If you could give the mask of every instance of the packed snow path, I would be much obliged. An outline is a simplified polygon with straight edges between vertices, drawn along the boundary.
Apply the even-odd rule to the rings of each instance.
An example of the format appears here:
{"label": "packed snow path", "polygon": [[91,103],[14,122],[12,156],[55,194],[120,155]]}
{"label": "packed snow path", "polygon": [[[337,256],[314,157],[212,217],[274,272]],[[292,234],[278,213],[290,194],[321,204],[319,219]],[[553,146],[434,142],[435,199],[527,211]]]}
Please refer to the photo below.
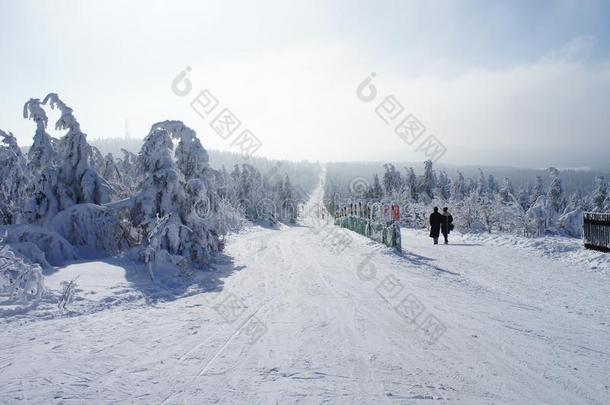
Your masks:
{"label": "packed snow path", "polygon": [[[225,253],[233,262],[216,266],[222,282],[214,291],[158,301],[151,305],[133,302],[85,315],[11,322],[0,333],[0,402],[57,403],[229,403],[233,404],[346,403],[538,403],[559,404],[608,403],[610,399],[610,318],[608,313],[609,287],[607,276],[514,248],[466,244],[457,236],[449,246],[433,246],[425,231],[403,231],[403,257],[353,232],[344,241],[333,226],[320,227],[320,218],[307,217],[302,225],[275,229],[258,229],[230,240]],[[97,261],[89,269],[83,264],[72,265],[57,272],[120,271],[120,267]],[[83,275],[80,286],[83,291],[106,284],[94,277],[90,287]],[[115,294],[129,295],[129,282],[124,282]],[[400,305],[405,296],[409,305]],[[398,284],[400,291],[389,288]]]}

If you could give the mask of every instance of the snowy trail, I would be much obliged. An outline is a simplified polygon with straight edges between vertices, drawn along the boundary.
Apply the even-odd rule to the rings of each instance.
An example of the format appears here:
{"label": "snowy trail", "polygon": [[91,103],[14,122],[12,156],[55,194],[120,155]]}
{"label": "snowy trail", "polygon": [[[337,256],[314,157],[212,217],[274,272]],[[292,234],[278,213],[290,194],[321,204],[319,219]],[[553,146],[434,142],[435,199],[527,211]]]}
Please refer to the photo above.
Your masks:
{"label": "snowy trail", "polygon": [[[545,403],[554,404],[609,403],[610,394],[610,316],[608,310],[609,285],[607,275],[595,273],[514,248],[466,244],[457,235],[449,246],[432,246],[424,231],[403,230],[403,257],[352,232],[347,246],[331,247],[328,239],[343,232],[332,226],[321,226],[312,204],[322,196],[322,185],[314,194],[303,224],[278,230],[262,229],[234,237],[227,246],[226,255],[234,260],[219,290],[144,306],[117,307],[87,315],[14,323],[0,332],[0,403],[97,403],[120,402],[149,403],[398,403]],[[427,319],[440,321],[441,328],[417,328]],[[388,280],[401,285],[400,291],[386,289]],[[406,296],[410,305],[399,305]]]}

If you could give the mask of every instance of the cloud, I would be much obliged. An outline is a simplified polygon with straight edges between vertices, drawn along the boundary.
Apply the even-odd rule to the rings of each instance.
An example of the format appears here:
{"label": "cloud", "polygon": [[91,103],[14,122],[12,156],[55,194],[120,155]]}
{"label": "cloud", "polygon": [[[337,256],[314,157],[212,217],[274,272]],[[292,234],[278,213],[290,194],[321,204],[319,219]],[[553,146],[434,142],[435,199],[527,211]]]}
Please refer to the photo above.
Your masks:
{"label": "cloud", "polygon": [[549,61],[577,61],[589,58],[590,57],[595,46],[596,37],[592,35],[581,35],[573,38],[569,41],[559,50],[551,53],[543,59]]}
{"label": "cloud", "polygon": [[[529,166],[591,166],[605,164],[608,159],[597,145],[607,140],[610,124],[605,118],[609,107],[610,63],[598,52],[604,38],[595,24],[597,13],[574,3],[550,16],[545,7],[517,7],[501,4],[484,7],[477,3],[449,7],[427,2],[381,7],[376,3],[356,8],[350,3],[303,2],[288,7],[278,0],[263,4],[183,3],[176,5],[158,2],[143,8],[140,3],[127,3],[117,15],[116,8],[101,4],[72,7],[72,3],[27,8],[24,19],[5,29],[14,37],[2,43],[6,97],[0,100],[4,128],[13,130],[22,144],[30,143],[35,125],[20,118],[20,106],[30,97],[41,97],[51,90],[60,93],[73,108],[84,130],[92,138],[122,135],[124,120],[128,117],[132,136],[144,136],[154,121],[179,118],[197,130],[206,147],[231,150],[229,143],[219,138],[189,107],[188,101],[170,92],[171,79],[187,65],[193,66],[192,79],[197,90],[207,88],[265,143],[260,152],[269,157],[318,160],[421,160],[425,157],[400,140],[393,130],[375,114],[375,103],[362,103],[355,95],[357,85],[374,70],[380,99],[391,94],[404,106],[404,112],[416,115],[447,147],[446,162],[514,164]],[[566,28],[564,22],[574,20],[579,23]],[[572,38],[558,46],[556,38]],[[526,30],[536,22],[536,31]]]}
{"label": "cloud", "polygon": [[385,93],[392,93],[449,147],[445,158],[452,163],[476,163],[531,166],[560,165],[568,166],[582,164],[607,167],[610,159],[597,147],[607,143],[610,132],[610,121],[602,119],[610,107],[610,62],[606,60],[592,62],[584,56],[594,42],[590,37],[579,37],[569,42],[551,57],[546,55],[531,63],[500,69],[473,69],[454,76],[433,76],[403,77],[395,73],[384,81]]}
{"label": "cloud", "polygon": [[[224,106],[230,109],[264,142],[260,154],[276,158],[322,160],[425,160],[424,155],[405,143],[375,113],[376,103],[391,94],[404,106],[404,114],[413,113],[449,149],[443,159],[448,163],[497,164],[537,167],[546,166],[605,166],[609,160],[597,145],[610,134],[610,123],[603,118],[610,107],[610,63],[606,61],[593,62],[582,56],[590,41],[581,38],[570,41],[558,51],[549,53],[530,63],[499,69],[470,69],[457,74],[400,74],[389,64],[378,64],[363,56],[359,49],[343,42],[311,43],[290,49],[268,51],[211,64],[204,58],[192,59],[192,80],[197,89],[209,88]],[[130,99],[128,105],[120,104],[113,107],[117,112],[124,108],[140,118],[140,130],[136,120],[133,127],[143,135],[154,119],[177,118],[194,127],[207,147],[230,150],[230,143],[222,140],[210,128],[208,123],[194,114],[184,99],[178,99],[168,91],[171,75],[156,88]],[[356,98],[356,87],[372,71],[376,72],[375,84],[379,91],[378,100],[367,105]],[[94,116],[88,116],[90,124],[95,125]],[[175,74],[184,67],[176,65]]]}

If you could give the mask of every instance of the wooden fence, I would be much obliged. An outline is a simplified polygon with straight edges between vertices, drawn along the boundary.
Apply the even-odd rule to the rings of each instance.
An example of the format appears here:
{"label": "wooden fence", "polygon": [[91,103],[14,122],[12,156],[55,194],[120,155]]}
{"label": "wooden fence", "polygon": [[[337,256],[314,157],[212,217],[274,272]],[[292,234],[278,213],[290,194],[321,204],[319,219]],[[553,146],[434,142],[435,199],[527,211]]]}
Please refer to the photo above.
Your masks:
{"label": "wooden fence", "polygon": [[583,226],[584,244],[585,248],[607,252],[610,252],[610,213],[599,213],[587,212],[583,214]]}

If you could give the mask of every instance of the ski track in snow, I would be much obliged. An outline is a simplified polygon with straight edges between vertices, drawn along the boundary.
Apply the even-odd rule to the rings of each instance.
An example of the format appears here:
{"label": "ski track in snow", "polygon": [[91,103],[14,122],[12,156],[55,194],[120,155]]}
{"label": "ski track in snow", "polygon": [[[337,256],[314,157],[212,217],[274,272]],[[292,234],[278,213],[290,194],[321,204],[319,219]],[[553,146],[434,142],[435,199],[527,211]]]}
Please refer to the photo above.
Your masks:
{"label": "ski track in snow", "polygon": [[[119,261],[96,263],[96,272],[114,271],[119,288],[97,275],[92,283],[106,287],[96,294],[103,301],[114,294],[129,296],[125,303],[80,315],[4,321],[0,339],[0,403],[180,403],[264,404],[387,403],[394,404],[437,403],[502,403],[601,404],[610,402],[610,328],[608,275],[522,249],[465,242],[457,235],[449,246],[433,246],[425,231],[403,230],[403,256],[352,232],[350,243],[340,255],[324,242],[325,232],[313,227],[321,219],[308,217],[301,225],[283,226],[278,230],[261,228],[232,237],[224,253],[234,261],[230,265],[220,263],[222,283],[213,291],[140,304],[124,275]],[[422,317],[433,314],[447,329],[432,345],[424,330],[399,314],[391,297],[381,296],[379,284],[388,277],[394,277],[424,308]],[[86,264],[79,263],[60,270],[57,274],[82,273]],[[251,328],[262,325],[263,335],[252,341]],[[323,185],[313,193],[312,202],[321,200]],[[222,311],[235,312],[229,319]]]}

